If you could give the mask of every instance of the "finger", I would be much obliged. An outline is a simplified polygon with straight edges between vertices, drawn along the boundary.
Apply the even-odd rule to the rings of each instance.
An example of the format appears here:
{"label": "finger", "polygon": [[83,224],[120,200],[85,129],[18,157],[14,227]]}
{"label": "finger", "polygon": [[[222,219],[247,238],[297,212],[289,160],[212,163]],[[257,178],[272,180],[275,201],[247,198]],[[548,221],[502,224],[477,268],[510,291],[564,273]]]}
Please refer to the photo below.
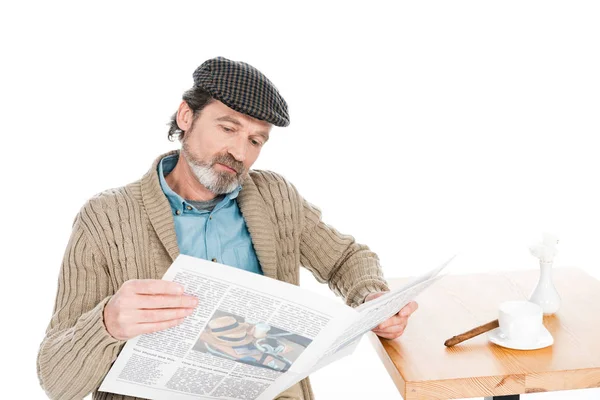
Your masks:
{"label": "finger", "polygon": [[185,320],[182,318],[180,319],[176,319],[168,321],[157,322],[151,323],[140,323],[135,326],[135,333],[136,331],[135,337],[142,334],[155,332],[167,329],[181,324]]}
{"label": "finger", "polygon": [[195,308],[198,304],[198,298],[190,295],[155,295],[137,294],[133,300],[135,302],[136,308],[141,309],[177,308]]}
{"label": "finger", "polygon": [[397,322],[397,323],[387,326],[383,328],[376,327],[374,330],[381,331],[386,331],[392,329],[396,329],[396,327],[405,327],[407,324],[407,319],[403,318],[402,319]]}
{"label": "finger", "polygon": [[408,317],[418,309],[418,304],[414,301],[412,301],[402,308],[398,314],[403,317]]}
{"label": "finger", "polygon": [[156,294],[177,295],[181,295],[184,291],[184,287],[177,283],[163,280],[151,279],[135,279],[124,282],[124,285],[127,285],[135,294]]}
{"label": "finger", "polygon": [[406,327],[406,324],[398,324],[400,325],[396,325],[388,327],[384,329],[378,329],[374,330],[375,333],[380,334],[396,334],[400,333],[404,331]]}
{"label": "finger", "polygon": [[396,314],[377,326],[376,329],[385,329],[390,326],[398,325],[406,321],[408,317],[403,317],[397,314]]}
{"label": "finger", "polygon": [[141,323],[160,322],[167,321],[184,318],[190,315],[194,312],[194,308],[168,308],[164,309],[147,309],[137,310],[135,317],[136,323]]}
{"label": "finger", "polygon": [[403,333],[403,331],[401,331],[397,333],[376,333],[378,336],[383,338],[392,340],[397,338],[401,336]]}
{"label": "finger", "polygon": [[418,305],[415,301],[411,301],[406,305],[396,314],[376,327],[379,329],[385,329],[386,327],[398,324],[404,319],[405,321],[411,314],[418,309]]}

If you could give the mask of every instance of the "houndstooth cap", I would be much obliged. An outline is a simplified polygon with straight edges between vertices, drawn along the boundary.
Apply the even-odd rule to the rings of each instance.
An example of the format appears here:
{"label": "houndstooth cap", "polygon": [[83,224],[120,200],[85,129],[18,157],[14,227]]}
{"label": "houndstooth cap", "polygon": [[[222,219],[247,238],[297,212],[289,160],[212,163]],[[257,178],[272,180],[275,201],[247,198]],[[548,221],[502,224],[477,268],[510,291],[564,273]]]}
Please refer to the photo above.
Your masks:
{"label": "houndstooth cap", "polygon": [[209,92],[212,97],[220,101],[229,107],[237,111],[280,127],[288,126],[290,121],[288,113],[287,104],[271,81],[258,70],[245,62],[232,61],[223,57],[217,57],[206,61],[193,72],[194,86],[200,87]]}

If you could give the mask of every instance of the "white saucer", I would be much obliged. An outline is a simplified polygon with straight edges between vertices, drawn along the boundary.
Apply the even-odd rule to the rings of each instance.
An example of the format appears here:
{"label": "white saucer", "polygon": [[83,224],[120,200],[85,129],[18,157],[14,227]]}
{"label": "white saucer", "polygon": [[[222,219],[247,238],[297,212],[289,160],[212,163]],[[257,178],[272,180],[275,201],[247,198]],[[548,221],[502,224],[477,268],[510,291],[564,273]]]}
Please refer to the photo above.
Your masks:
{"label": "white saucer", "polygon": [[553,338],[549,331],[543,326],[542,327],[539,337],[534,340],[524,341],[509,340],[499,328],[494,329],[488,333],[488,339],[493,343],[506,348],[521,350],[534,350],[547,347],[553,344],[554,342]]}

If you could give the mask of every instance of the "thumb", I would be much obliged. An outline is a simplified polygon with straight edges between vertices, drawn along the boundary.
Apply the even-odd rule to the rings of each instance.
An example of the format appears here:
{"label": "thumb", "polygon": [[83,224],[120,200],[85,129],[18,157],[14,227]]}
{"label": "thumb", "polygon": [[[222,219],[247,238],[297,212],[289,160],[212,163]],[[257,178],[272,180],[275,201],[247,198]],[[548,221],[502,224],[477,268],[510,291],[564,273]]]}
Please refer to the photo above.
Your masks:
{"label": "thumb", "polygon": [[374,293],[370,293],[365,297],[364,302],[370,301],[375,299],[385,294],[387,292],[372,292]]}

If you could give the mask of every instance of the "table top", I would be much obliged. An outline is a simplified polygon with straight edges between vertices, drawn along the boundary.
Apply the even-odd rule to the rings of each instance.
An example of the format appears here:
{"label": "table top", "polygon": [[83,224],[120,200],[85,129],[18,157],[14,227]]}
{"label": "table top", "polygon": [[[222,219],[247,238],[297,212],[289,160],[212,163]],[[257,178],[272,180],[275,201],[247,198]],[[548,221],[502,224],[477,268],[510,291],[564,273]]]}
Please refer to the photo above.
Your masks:
{"label": "table top", "polygon": [[[578,268],[553,268],[553,280],[562,300],[561,307],[556,314],[544,317],[544,324],[554,338],[554,345],[543,349],[526,351],[507,349],[490,343],[486,333],[449,348],[443,346],[446,339],[498,318],[498,306],[502,301],[527,299],[537,283],[540,270],[445,276],[418,296],[419,309],[410,318],[408,327],[402,336],[395,340],[382,339],[370,332],[370,340],[405,400],[418,400],[454,399],[600,387],[600,282]],[[408,279],[390,280],[391,288],[398,287]]]}

